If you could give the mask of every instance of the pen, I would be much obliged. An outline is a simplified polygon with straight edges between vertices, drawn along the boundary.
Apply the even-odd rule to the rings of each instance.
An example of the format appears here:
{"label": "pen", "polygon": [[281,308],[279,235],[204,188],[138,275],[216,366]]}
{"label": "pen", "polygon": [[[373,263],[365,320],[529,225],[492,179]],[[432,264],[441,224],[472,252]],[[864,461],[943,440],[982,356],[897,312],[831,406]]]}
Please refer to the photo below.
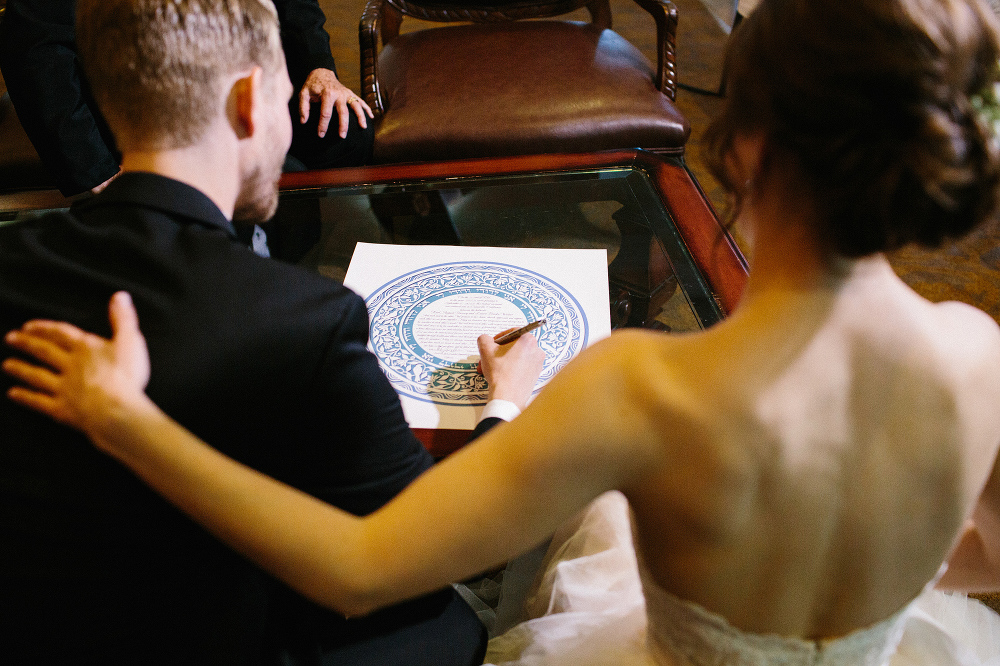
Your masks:
{"label": "pen", "polygon": [[546,319],[542,319],[530,323],[520,328],[497,334],[494,338],[494,342],[499,345],[502,345],[514,342],[523,335],[538,328],[546,323]]}

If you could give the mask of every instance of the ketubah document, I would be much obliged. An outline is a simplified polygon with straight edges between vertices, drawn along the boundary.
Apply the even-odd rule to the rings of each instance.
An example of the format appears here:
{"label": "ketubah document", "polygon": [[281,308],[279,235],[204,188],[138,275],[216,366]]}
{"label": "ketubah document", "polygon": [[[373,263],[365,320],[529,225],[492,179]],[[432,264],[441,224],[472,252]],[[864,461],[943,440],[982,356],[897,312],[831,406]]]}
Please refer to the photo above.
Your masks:
{"label": "ketubah document", "polygon": [[370,347],[401,399],[410,427],[473,430],[486,400],[487,384],[477,370],[478,354],[476,338],[483,333],[492,335],[542,319],[546,323],[530,333],[546,353],[544,368],[535,389],[536,393],[583,348],[610,334],[607,255],[604,249],[553,249],[371,244],[357,243],[344,283],[365,299],[370,318]]}

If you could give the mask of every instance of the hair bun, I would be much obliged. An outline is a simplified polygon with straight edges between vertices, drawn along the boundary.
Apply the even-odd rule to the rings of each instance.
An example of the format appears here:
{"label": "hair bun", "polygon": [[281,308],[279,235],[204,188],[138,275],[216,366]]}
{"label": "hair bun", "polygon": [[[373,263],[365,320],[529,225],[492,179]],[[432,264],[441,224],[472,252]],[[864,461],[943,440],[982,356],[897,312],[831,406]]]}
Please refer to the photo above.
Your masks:
{"label": "hair bun", "polygon": [[764,0],[734,33],[727,55],[727,105],[708,133],[713,171],[734,192],[723,165],[737,134],[764,133],[772,147],[791,157],[815,201],[821,230],[835,252],[852,257],[894,249],[911,242],[932,246],[967,232],[997,210],[1000,181],[1000,144],[996,130],[1000,48],[996,15],[978,0]]}

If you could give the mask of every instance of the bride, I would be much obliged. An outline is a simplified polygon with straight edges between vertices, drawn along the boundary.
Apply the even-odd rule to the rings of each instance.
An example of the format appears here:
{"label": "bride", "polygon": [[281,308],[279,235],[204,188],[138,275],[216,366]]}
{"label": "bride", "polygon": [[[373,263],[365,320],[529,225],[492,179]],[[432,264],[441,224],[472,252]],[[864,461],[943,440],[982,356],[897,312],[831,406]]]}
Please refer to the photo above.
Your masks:
{"label": "bride", "polygon": [[[730,39],[726,107],[708,133],[720,178],[733,194],[737,222],[753,241],[752,270],[741,304],[729,319],[706,331],[686,336],[624,330],[583,353],[557,376],[523,414],[435,466],[382,509],[365,518],[353,517],[224,457],[164,415],[142,392],[150,370],[135,312],[123,294],[110,302],[114,337],[107,341],[63,323],[34,321],[7,336],[8,344],[43,361],[44,367],[9,358],[2,367],[27,385],[10,389],[10,398],[74,427],[226,542],[317,602],[351,616],[427,592],[503,563],[558,531],[531,607],[534,618],[494,641],[490,659],[538,663],[787,664],[982,664],[1000,656],[1000,620],[974,602],[938,590],[1000,589],[1000,333],[993,319],[966,304],[926,302],[896,277],[882,253],[913,241],[934,246],[994,215],[1000,179],[1000,144],[996,132],[999,47],[996,19],[980,0],[763,0]],[[484,373],[499,371],[488,340],[482,339]]]}

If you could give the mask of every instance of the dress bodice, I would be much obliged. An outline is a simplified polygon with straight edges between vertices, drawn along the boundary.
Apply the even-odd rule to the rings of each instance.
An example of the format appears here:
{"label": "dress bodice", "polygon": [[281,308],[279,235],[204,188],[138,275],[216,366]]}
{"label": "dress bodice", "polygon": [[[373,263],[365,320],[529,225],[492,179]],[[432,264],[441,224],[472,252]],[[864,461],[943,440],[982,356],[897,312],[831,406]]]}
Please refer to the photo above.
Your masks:
{"label": "dress bodice", "polygon": [[880,622],[838,638],[816,641],[793,637],[747,633],[732,626],[722,617],[662,589],[652,578],[633,542],[632,516],[625,496],[611,491],[598,498],[573,521],[568,521],[555,535],[527,609],[530,618],[491,641],[486,663],[512,666],[1000,666],[1000,617],[977,601],[935,590],[933,579],[907,608]]}
{"label": "dress bodice", "polygon": [[903,633],[905,616],[904,610],[871,626],[834,639],[813,640],[775,635],[756,634],[742,631],[729,624],[726,619],[696,604],[679,598],[663,589],[651,577],[639,556],[639,571],[645,598],[648,623],[647,646],[657,664],[701,666],[845,666],[882,666],[888,663]]}

